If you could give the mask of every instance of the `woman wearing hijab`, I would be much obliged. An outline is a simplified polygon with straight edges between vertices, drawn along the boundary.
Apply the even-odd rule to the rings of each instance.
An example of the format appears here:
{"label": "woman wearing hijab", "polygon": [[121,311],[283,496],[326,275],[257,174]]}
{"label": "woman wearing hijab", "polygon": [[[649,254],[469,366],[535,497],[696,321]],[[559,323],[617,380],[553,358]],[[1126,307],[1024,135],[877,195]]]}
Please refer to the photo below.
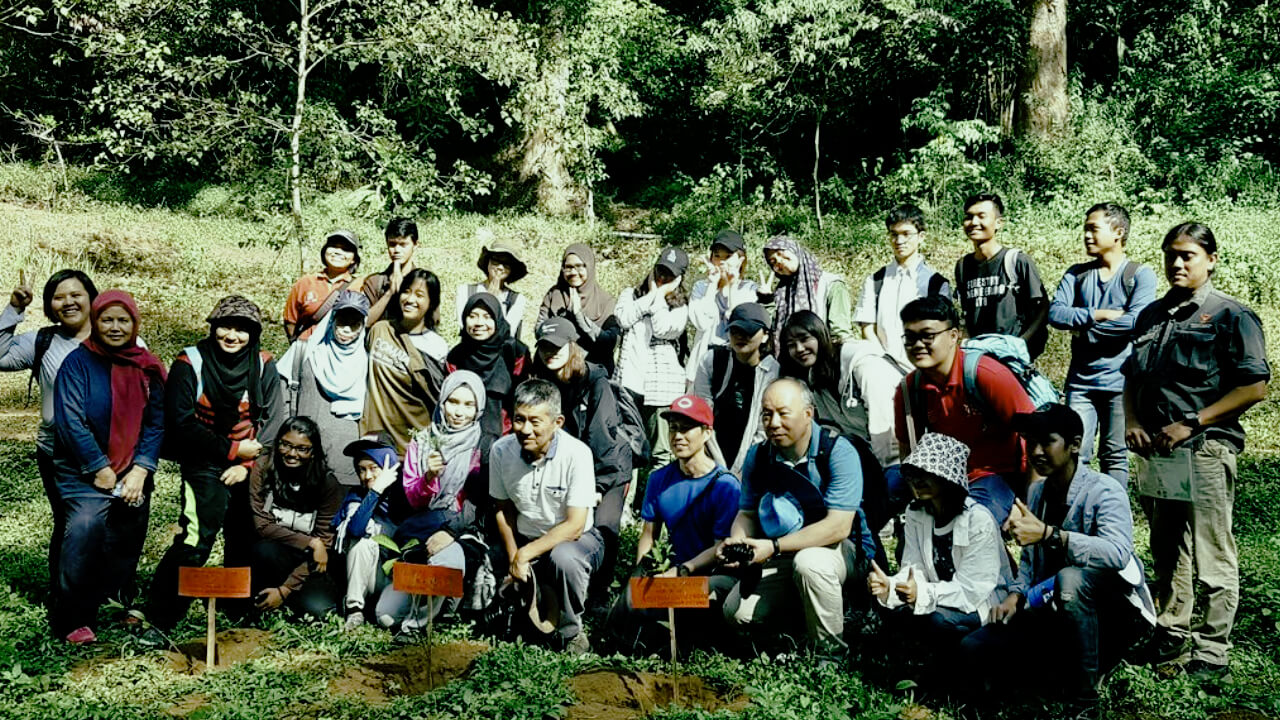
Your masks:
{"label": "woman wearing hijab", "polygon": [[[395,530],[395,540],[401,546],[415,539],[422,543],[404,555],[407,561],[463,570],[465,566],[464,548],[457,538],[477,518],[476,505],[487,502],[487,478],[481,474],[482,419],[487,402],[484,383],[478,374],[465,370],[456,370],[446,377],[441,392],[442,401],[430,426],[419,432],[406,450],[402,478],[404,493],[412,512]],[[381,626],[389,628],[399,624],[402,631],[412,631],[425,627],[428,617],[440,613],[444,598],[415,599],[388,586],[383,589],[376,608],[377,620]]]}
{"label": "woman wearing hijab", "polygon": [[481,421],[481,429],[491,439],[498,438],[510,429],[510,419],[514,409],[513,404],[514,390],[527,372],[528,362],[528,348],[512,336],[498,298],[484,291],[471,296],[464,307],[463,326],[459,344],[448,353],[446,367],[447,371],[469,370],[481,378],[487,397]]}
{"label": "woman wearing hijab", "polygon": [[90,335],[90,307],[98,292],[92,280],[81,270],[65,269],[53,274],[43,287],[43,314],[53,324],[35,331],[15,335],[15,330],[24,321],[24,312],[34,299],[32,288],[21,285],[13,290],[9,304],[0,313],[0,371],[32,371],[28,386],[28,400],[33,383],[39,385],[41,402],[40,421],[36,436],[36,461],[53,517],[53,525],[49,547],[49,620],[54,622],[56,610],[52,603],[58,594],[58,564],[61,552],[60,547],[64,533],[63,522],[65,514],[58,493],[53,461],[55,438],[54,409],[55,383],[62,361]]}
{"label": "woman wearing hijab", "polygon": [[308,417],[293,417],[284,422],[272,453],[262,455],[254,464],[248,483],[256,540],[250,552],[251,588],[256,608],[263,612],[275,609],[286,603],[295,611],[320,619],[336,610],[338,591],[328,574],[329,548],[333,535],[332,519],[339,509],[343,494],[328,465],[318,426]]}
{"label": "woman wearing hijab", "polygon": [[226,566],[243,563],[254,534],[248,496],[248,473],[264,447],[273,444],[284,417],[284,396],[276,366],[269,353],[260,351],[261,315],[258,306],[242,296],[232,295],[221,299],[209,316],[210,336],[184,349],[173,363],[165,391],[166,446],[180,464],[182,476],[180,530],[156,570],[146,615],[153,626],[143,636],[144,644],[166,644],[164,633],[173,628],[185,615],[191,599],[177,595],[179,567],[203,567],[220,530],[224,530]]}
{"label": "woman wearing hijab", "polygon": [[[348,445],[359,437],[358,422],[364,407],[368,378],[369,355],[364,345],[365,323],[369,307],[368,298],[361,293],[349,290],[338,291],[331,313],[321,320],[314,333],[305,341],[295,342],[277,366],[288,387],[289,410],[292,415],[309,417],[320,427],[326,457],[337,458]],[[354,468],[343,461],[331,468],[342,486],[356,486],[358,482]]]}
{"label": "woman wearing hijab", "polygon": [[[838,343],[857,338],[853,330],[851,301],[847,285],[839,275],[821,270],[815,257],[808,251],[800,247],[796,240],[786,235],[779,235],[769,239],[764,248],[764,258],[778,279],[778,286],[773,293],[774,311],[774,324],[772,330],[776,352],[780,354],[782,349],[782,331],[791,315],[802,310],[810,310],[827,324],[833,340]],[[762,296],[768,292],[766,288],[761,291]]]}
{"label": "woman wearing hijab", "polygon": [[615,369],[614,351],[622,330],[614,313],[616,299],[597,284],[595,254],[588,245],[578,243],[567,246],[562,258],[561,272],[556,284],[546,293],[540,306],[537,325],[551,317],[564,317],[572,323],[578,336],[577,344],[585,351],[587,360],[603,367],[610,376]]}
{"label": "woman wearing hijab", "polygon": [[415,268],[406,274],[398,291],[398,299],[388,317],[375,323],[368,331],[369,365],[368,386],[359,423],[360,436],[388,434],[398,453],[403,453],[415,430],[429,424],[438,401],[440,385],[445,374],[444,361],[448,351],[447,343],[435,332],[439,322],[440,286],[437,276],[429,270]]}
{"label": "woman wearing hijab", "polygon": [[90,308],[91,335],[63,361],[54,387],[55,448],[53,463],[65,517],[59,567],[56,633],[74,645],[95,642],[94,627],[99,606],[110,597],[127,603],[142,548],[149,515],[149,496],[164,434],[164,367],[156,357],[136,343],[140,318],[133,297],[121,290],[110,290],[98,296]]}
{"label": "woman wearing hijab", "polygon": [[390,492],[399,478],[400,460],[393,447],[374,439],[361,439],[347,445],[343,453],[349,457],[361,484],[349,491],[333,521],[335,536],[334,547],[345,557],[346,587],[342,605],[345,615],[344,630],[351,631],[365,623],[366,606],[390,581],[382,568],[383,549],[376,537],[393,540],[396,528],[396,508],[392,501],[404,494]]}

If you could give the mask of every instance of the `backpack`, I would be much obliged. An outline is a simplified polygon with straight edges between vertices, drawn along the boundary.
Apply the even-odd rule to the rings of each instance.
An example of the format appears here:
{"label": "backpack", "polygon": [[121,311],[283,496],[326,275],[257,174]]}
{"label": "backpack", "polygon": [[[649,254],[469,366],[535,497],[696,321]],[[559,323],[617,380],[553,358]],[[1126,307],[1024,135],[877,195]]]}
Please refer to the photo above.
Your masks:
{"label": "backpack", "polygon": [[[1004,255],[1002,261],[1002,274],[1007,286],[1007,293],[1015,297],[1015,306],[1020,316],[1022,310],[1016,296],[1021,286],[1018,282],[1017,271],[1017,259],[1022,255],[1021,251],[1015,248],[1004,248]],[[1037,357],[1044,350],[1048,337],[1048,327],[1047,322],[1026,345],[1027,349],[1035,348]],[[963,308],[966,283],[963,277],[963,268],[965,256],[956,262],[956,286],[955,293]]]}
{"label": "backpack", "polygon": [[[877,317],[880,303],[880,296],[883,288],[887,273],[887,267],[882,267],[873,273],[872,277],[875,308],[874,309]],[[939,273],[935,271],[930,277],[927,286],[927,296],[940,295],[943,287],[946,283],[946,278]]]}
{"label": "backpack", "polygon": [[34,348],[34,352],[27,392],[27,404],[31,403],[33,396],[33,387],[38,383],[44,357],[51,346],[54,334],[57,330],[57,326],[51,325],[37,329]]}
{"label": "backpack", "polygon": [[[1123,288],[1125,292],[1125,301],[1126,307],[1132,299],[1136,285],[1136,274],[1143,265],[1129,260],[1122,271],[1121,280]],[[1075,276],[1075,299],[1078,303],[1082,297],[1082,293],[1085,273],[1081,273]]]}
{"label": "backpack", "polygon": [[[1034,407],[1039,407],[1047,403],[1062,403],[1062,396],[1049,379],[1033,366],[1026,349],[1026,343],[1020,337],[994,333],[989,333],[965,340],[960,346],[964,350],[963,383],[966,399],[984,416],[990,411],[977,385],[977,374],[979,362],[982,356],[988,356],[1007,367],[1028,395]],[[923,403],[918,401],[921,382],[920,372],[916,372],[913,377],[913,386],[908,390],[905,377],[902,389],[908,422],[908,431],[911,446],[915,445],[917,425],[925,426],[922,415]]]}
{"label": "backpack", "polygon": [[[876,531],[890,520],[887,480],[868,442],[858,436],[842,435],[830,426],[818,425],[819,436],[818,451],[814,458],[824,485],[816,489],[820,496],[831,478],[830,458],[835,445],[842,436],[847,440],[858,455],[863,483],[863,491],[860,508],[862,513],[855,515],[849,538],[855,543],[859,558],[864,557],[864,549],[862,545],[863,517],[877,547],[877,555],[881,553]],[[775,492],[782,489],[775,486],[772,478],[762,477],[758,471],[759,462],[753,465],[750,481],[753,487]],[[812,518],[806,513],[806,525],[821,519],[826,514],[824,505]],[[801,495],[812,496],[813,487],[801,488]],[[757,446],[760,452],[768,443]],[[810,497],[810,503],[802,503],[807,506],[814,505]]]}
{"label": "backpack", "polygon": [[631,451],[633,468],[638,468],[649,464],[652,459],[652,448],[645,430],[645,423],[639,407],[630,391],[613,379],[609,378],[609,384],[614,393],[618,408],[619,422],[617,429],[617,440],[628,447]]}
{"label": "backpack", "polygon": [[[188,346],[183,349],[182,354],[185,354],[193,370],[196,381],[194,397],[197,401],[203,394],[203,384],[202,371],[203,358],[197,346]],[[178,440],[170,440],[171,434],[166,432],[162,445],[161,458],[181,463],[185,458],[185,448],[175,446]],[[265,369],[265,363],[271,356],[267,351],[259,351],[259,358],[258,369],[260,377]]]}

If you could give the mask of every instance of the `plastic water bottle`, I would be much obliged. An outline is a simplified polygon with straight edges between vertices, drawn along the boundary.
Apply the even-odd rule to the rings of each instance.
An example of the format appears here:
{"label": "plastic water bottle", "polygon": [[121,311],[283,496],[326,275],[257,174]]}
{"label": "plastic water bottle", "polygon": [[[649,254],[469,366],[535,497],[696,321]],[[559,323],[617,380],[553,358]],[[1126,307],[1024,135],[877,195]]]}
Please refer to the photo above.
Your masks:
{"label": "plastic water bottle", "polygon": [[1049,578],[1031,588],[1027,597],[1027,603],[1030,608],[1038,608],[1051,606],[1056,594],[1056,576],[1050,576]]}

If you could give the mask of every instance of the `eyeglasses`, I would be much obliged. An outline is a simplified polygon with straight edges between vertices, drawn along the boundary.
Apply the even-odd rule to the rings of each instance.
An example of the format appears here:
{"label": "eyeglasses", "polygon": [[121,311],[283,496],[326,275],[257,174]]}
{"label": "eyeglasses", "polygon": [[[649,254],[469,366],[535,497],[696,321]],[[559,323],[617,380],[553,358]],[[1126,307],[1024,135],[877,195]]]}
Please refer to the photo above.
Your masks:
{"label": "eyeglasses", "polygon": [[936,338],[954,329],[953,327],[949,327],[942,330],[931,332],[922,332],[918,333],[912,332],[905,332],[902,337],[906,347],[914,346],[918,341],[927,346],[932,346]]}
{"label": "eyeglasses", "polygon": [[562,271],[582,271],[586,269],[585,263],[566,263],[562,265]]}
{"label": "eyeglasses", "polygon": [[280,452],[305,456],[312,454],[313,450],[313,445],[295,445],[282,440],[278,444]]}

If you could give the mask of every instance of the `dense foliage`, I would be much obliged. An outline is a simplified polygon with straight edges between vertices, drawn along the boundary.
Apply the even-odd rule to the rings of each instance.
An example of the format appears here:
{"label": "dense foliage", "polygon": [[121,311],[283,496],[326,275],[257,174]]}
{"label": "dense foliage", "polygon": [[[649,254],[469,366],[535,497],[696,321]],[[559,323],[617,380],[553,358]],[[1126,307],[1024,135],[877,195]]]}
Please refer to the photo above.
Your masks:
{"label": "dense foliage", "polygon": [[[1027,192],[1038,198],[1097,196],[1151,206],[1214,199],[1256,202],[1276,195],[1280,93],[1275,67],[1280,8],[1265,0],[1226,3],[1203,0],[1075,0],[1067,4],[1071,122],[1052,142],[1015,138],[1013,111],[1027,48],[1029,3],[1022,0],[727,0],[712,3],[669,0],[313,0],[279,4],[216,0],[0,0],[0,142],[12,159],[102,163],[150,178],[239,186],[233,194],[249,213],[270,214],[289,208],[292,188],[304,195],[357,190],[370,213],[535,206],[546,212],[589,215],[609,202],[668,209],[709,194],[718,205],[806,207],[810,216],[872,208],[906,197],[937,207],[978,186]],[[189,201],[189,193],[166,192],[169,205]]]}

